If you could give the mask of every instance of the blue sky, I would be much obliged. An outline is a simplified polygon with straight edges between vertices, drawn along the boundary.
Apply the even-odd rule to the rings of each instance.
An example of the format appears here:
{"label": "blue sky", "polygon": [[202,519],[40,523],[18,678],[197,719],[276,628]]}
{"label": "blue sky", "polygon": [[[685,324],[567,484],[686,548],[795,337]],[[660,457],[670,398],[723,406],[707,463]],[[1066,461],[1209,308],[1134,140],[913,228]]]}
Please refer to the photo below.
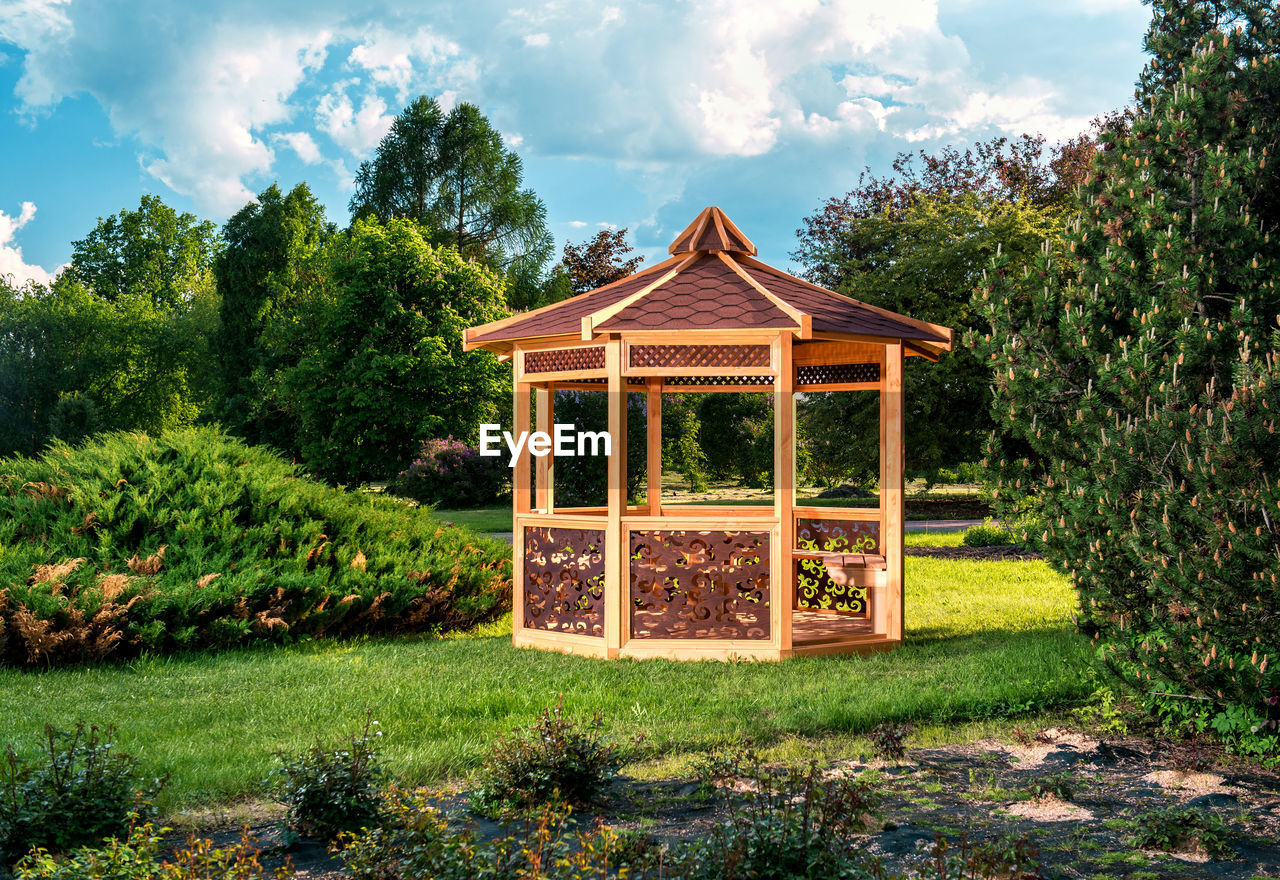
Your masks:
{"label": "blue sky", "polygon": [[849,190],[863,166],[884,174],[895,153],[1035,131],[1055,142],[1081,131],[1092,117],[1127,103],[1140,67],[1148,9],[1136,0],[1007,1],[1000,0],[703,0],[681,3],[569,0],[408,4],[391,0],[205,0],[197,5],[160,0],[0,0],[0,275],[44,280],[69,259],[72,240],[85,236],[98,218],[136,205],[145,192],[219,223],[268,185],[308,182],[336,222],[346,223],[353,171],[372,151],[397,111],[419,93],[478,104],[525,160],[526,182],[543,198],[557,243],[584,240],[602,226],[628,226],[639,250],[652,259],[708,203],[722,206],[770,261],[786,266],[799,222],[826,198]]}

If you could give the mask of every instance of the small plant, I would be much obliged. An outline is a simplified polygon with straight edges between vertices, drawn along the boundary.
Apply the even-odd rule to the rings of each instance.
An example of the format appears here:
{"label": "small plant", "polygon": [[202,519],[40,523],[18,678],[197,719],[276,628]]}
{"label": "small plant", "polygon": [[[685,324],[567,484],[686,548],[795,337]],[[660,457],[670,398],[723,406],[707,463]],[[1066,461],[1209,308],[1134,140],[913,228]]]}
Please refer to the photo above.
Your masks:
{"label": "small plant", "polygon": [[855,841],[874,824],[881,798],[874,783],[866,778],[843,776],[827,777],[812,764],[807,768],[765,769],[756,764],[741,767],[746,793],[740,797],[730,794],[730,816],[707,836],[669,853],[662,876],[703,880],[762,877],[786,880],[806,878],[871,877],[871,864]]}
{"label": "small plant", "polygon": [[701,794],[708,795],[714,793],[723,782],[739,778],[742,774],[743,767],[759,765],[758,758],[748,745],[742,744],[707,752],[694,758],[691,764],[691,768],[699,783]]}
{"label": "small plant", "polygon": [[[624,839],[603,826],[582,834],[570,831],[569,814],[546,805],[519,826],[491,839],[480,838],[471,824],[452,826],[447,815],[424,793],[394,789],[388,794],[385,819],[381,827],[341,836],[340,857],[353,880],[417,880],[421,878],[521,878],[525,880],[583,880],[614,876],[610,871],[622,857],[637,865],[656,861],[658,854],[635,838]],[[642,871],[631,871],[625,876],[639,878],[646,876]]]}
{"label": "small plant", "polygon": [[1124,735],[1129,731],[1114,691],[1107,685],[1096,689],[1085,706],[1075,709],[1074,714],[1079,720],[1096,728],[1098,732],[1105,734]]}
{"label": "small plant", "polygon": [[1007,545],[1015,543],[1013,531],[989,517],[980,524],[972,526],[965,530],[962,537],[963,546],[974,547],[983,547]]}
{"label": "small plant", "polygon": [[932,852],[915,875],[922,880],[1010,880],[1035,880],[1040,877],[1038,849],[1029,837],[1008,835],[986,843],[974,845],[962,834],[956,847],[952,847],[945,836],[938,834],[935,838]]}
{"label": "small plant", "polygon": [[1212,857],[1221,857],[1230,853],[1229,839],[1230,833],[1225,822],[1218,815],[1196,808],[1166,807],[1145,812],[1134,818],[1130,824],[1133,845],[1141,848],[1167,851],[1190,849],[1203,852]]}
{"label": "small plant", "polygon": [[1070,801],[1074,799],[1075,784],[1071,774],[1064,772],[1039,777],[1031,783],[1027,790],[1031,797],[1038,799],[1053,797],[1063,801]]}
{"label": "small plant", "polygon": [[164,779],[145,783],[136,776],[137,759],[115,750],[115,727],[101,728],[81,722],[68,732],[46,725],[41,757],[28,761],[19,757],[13,745],[8,745],[0,771],[0,850],[11,864],[34,847],[58,853],[80,845],[99,843],[105,838],[128,832],[132,816],[149,814],[151,800],[164,784]]}
{"label": "small plant", "polygon": [[1169,750],[1169,758],[1170,766],[1175,770],[1185,773],[1195,773],[1207,771],[1214,763],[1214,758],[1204,744],[1194,741],[1177,744]]}
{"label": "small plant", "polygon": [[885,760],[901,760],[905,755],[906,750],[905,745],[906,738],[913,729],[913,725],[888,722],[879,725],[870,732],[869,738],[877,756]]}
{"label": "small plant", "polygon": [[341,832],[358,830],[376,823],[381,811],[381,786],[386,776],[379,759],[376,742],[382,736],[378,722],[366,716],[364,728],[341,747],[331,748],[318,741],[301,755],[276,755],[281,764],[274,773],[281,779],[280,793],[288,808],[287,825],[302,835],[328,841],[336,839]]}
{"label": "small plant", "polygon": [[[208,839],[189,838],[185,847],[173,854],[172,861],[159,861],[158,856],[165,828],[157,829],[149,823],[136,824],[137,814],[125,840],[109,839],[100,848],[80,847],[58,859],[41,848],[30,853],[15,867],[15,880],[216,880],[259,880],[267,876],[260,860],[260,851],[251,843],[246,829],[239,843],[223,848],[215,848]],[[293,876],[293,870],[286,864],[269,875],[281,880]]]}
{"label": "small plant", "polygon": [[495,817],[558,800],[573,804],[586,803],[615,775],[621,764],[617,748],[602,735],[603,721],[599,712],[585,726],[565,717],[562,704],[543,709],[534,724],[527,729],[527,735],[517,732],[498,740],[480,769],[471,803],[479,814]]}

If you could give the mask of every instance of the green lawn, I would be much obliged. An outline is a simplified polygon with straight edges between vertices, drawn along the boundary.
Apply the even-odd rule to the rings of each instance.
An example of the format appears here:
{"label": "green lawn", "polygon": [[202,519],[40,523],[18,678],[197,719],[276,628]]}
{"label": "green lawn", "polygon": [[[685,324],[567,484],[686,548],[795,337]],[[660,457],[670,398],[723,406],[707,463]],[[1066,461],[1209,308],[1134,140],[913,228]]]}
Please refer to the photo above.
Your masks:
{"label": "green lawn", "polygon": [[496,736],[562,697],[570,713],[582,716],[600,709],[613,733],[628,738],[644,733],[640,756],[670,760],[741,736],[765,743],[850,736],[892,719],[953,723],[1070,705],[1091,693],[1095,668],[1086,642],[1072,632],[1068,619],[1075,598],[1066,580],[1040,562],[960,562],[908,557],[907,645],[895,652],[868,657],[816,658],[773,664],[598,661],[510,647],[509,623],[461,638],[321,642],[208,655],[146,659],[123,665],[42,671],[0,670],[0,743],[15,741],[22,752],[32,748],[45,721],[66,727],[78,719],[118,725],[121,747],[141,757],[148,772],[173,774],[162,808],[224,802],[259,793],[274,750],[298,750],[317,736],[330,740],[357,727],[367,708],[382,722],[386,758],[397,779],[418,784],[467,775]]}

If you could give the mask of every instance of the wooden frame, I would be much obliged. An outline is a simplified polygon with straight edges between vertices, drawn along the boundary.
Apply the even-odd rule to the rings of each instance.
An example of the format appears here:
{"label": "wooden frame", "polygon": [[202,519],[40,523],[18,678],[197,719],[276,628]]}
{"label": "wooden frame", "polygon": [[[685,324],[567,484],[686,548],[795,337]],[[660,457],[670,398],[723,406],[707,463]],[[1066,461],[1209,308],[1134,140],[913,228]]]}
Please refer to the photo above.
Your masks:
{"label": "wooden frame", "polygon": [[[792,285],[769,289],[778,272],[753,258],[756,248],[718,208],[708,208],[671,244],[671,259],[587,294],[572,308],[573,326],[547,316],[563,302],[466,330],[463,350],[483,348],[513,363],[513,430],[553,432],[556,390],[605,391],[612,440],[604,507],[557,508],[555,501],[555,461],[549,454],[533,462],[526,445],[513,465],[513,640],[516,645],[600,657],[781,660],[790,657],[886,650],[902,642],[904,610],[904,429],[903,366],[906,356],[935,360],[952,346],[952,330],[853,301],[798,278],[799,285],[832,298],[820,309]],[[731,545],[729,569],[750,572],[725,605],[762,595],[763,550],[753,563],[742,547],[761,548],[758,537],[745,541],[740,532],[768,533],[768,639],[639,637],[632,632],[631,587],[631,532],[720,532]],[[707,392],[766,393],[773,396],[775,481],[772,505],[662,505],[662,394]],[[837,390],[875,390],[879,394],[880,495],[876,507],[819,507],[795,504],[796,394]],[[583,530],[590,534],[591,554],[551,553],[543,535],[535,575],[544,579],[547,560],[565,556],[565,566],[582,565],[604,584],[603,609],[594,587],[588,601],[595,636],[525,627],[526,531],[529,527]],[[686,329],[610,330],[609,321],[699,263],[709,311],[716,309],[715,291],[704,284],[718,272],[727,289],[741,291],[744,283],[786,317],[786,326],[751,326],[750,320]],[[866,589],[866,602],[840,610],[797,607],[796,560],[818,560],[827,570],[821,589],[850,584]],[[643,505],[627,505],[627,395],[632,392],[646,395],[647,498]],[[880,554],[841,552],[835,536],[849,537],[828,525],[808,525],[810,540],[827,540],[815,550],[796,546],[799,520],[878,523]],[[866,332],[818,332],[800,302],[821,313],[832,327],[831,305],[853,304],[850,315],[873,313],[885,319],[865,322]],[[721,564],[715,554],[689,551],[683,539],[664,538],[665,565]],[[683,361],[667,352],[645,352],[631,365],[635,346],[686,346],[703,351]],[[740,626],[710,630],[721,634],[760,631],[763,615],[752,612]],[[761,363],[761,352],[707,352],[710,346],[767,346],[768,364]],[[529,372],[527,355],[558,350],[566,355],[533,358],[539,371]],[[690,635],[683,622],[674,630],[642,627],[640,632]],[[529,319],[527,336],[511,332]],[[732,366],[692,366],[688,363],[728,363]],[[576,571],[558,572],[582,584]],[[507,338],[479,341],[502,330]],[[737,385],[732,380],[753,380],[763,384]]]}

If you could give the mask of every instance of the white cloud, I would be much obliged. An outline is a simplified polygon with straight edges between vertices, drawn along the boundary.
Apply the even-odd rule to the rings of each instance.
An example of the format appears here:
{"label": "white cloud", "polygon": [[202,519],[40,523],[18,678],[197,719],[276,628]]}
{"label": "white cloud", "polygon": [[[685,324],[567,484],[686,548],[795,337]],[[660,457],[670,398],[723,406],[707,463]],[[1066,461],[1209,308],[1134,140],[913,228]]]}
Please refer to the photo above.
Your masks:
{"label": "white cloud", "polygon": [[573,228],[578,229],[586,227],[588,224],[587,222],[579,220],[573,220],[568,222],[568,225]]}
{"label": "white cloud", "polygon": [[274,139],[286,144],[305,164],[317,164],[323,161],[323,156],[310,133],[303,131],[280,133],[276,134]]}
{"label": "white cloud", "polygon": [[368,74],[374,84],[395,89],[397,102],[405,104],[415,91],[421,91],[429,86],[438,87],[443,82],[465,82],[475,78],[476,68],[472,60],[464,56],[458,44],[437,34],[430,28],[422,27],[410,33],[404,33],[377,26],[365,31],[347,59],[348,67]]}
{"label": "white cloud", "polygon": [[319,102],[316,113],[316,119],[321,129],[327,133],[332,140],[353,156],[360,158],[370,154],[390,128],[394,118],[386,103],[373,92],[365,94],[358,110],[344,90],[325,94]]}
{"label": "white cloud", "polygon": [[21,204],[19,214],[15,217],[7,214],[0,209],[0,278],[10,280],[19,287],[30,281],[47,285],[61,270],[62,266],[51,272],[38,265],[27,264],[23,256],[22,248],[15,243],[16,233],[33,219],[37,210],[35,203],[26,201]]}
{"label": "white cloud", "polygon": [[524,36],[524,45],[531,47],[547,47],[550,43],[550,35],[544,32],[529,34]]}

